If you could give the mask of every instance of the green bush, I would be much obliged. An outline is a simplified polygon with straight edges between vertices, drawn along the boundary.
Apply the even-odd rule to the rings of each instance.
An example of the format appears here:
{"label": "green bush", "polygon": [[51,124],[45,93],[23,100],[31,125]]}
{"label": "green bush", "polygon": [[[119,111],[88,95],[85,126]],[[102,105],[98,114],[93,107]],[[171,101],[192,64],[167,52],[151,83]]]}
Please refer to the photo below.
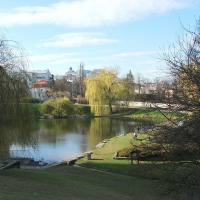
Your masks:
{"label": "green bush", "polygon": [[91,107],[89,106],[81,106],[82,109],[84,114],[87,115],[92,115],[91,112]]}
{"label": "green bush", "polygon": [[41,114],[44,116],[52,115],[53,110],[54,112],[55,106],[55,102],[47,101],[45,101],[42,105],[41,110]]}
{"label": "green bush", "polygon": [[72,103],[70,102],[68,98],[62,98],[64,99],[60,99],[54,102],[54,106],[55,106],[53,111],[52,112],[53,115],[57,117],[68,117],[66,116],[70,115],[74,113],[74,107]]}
{"label": "green bush", "polygon": [[29,104],[25,103],[21,103],[21,105],[23,109],[27,114],[25,115],[30,115],[35,118],[38,118],[41,114],[40,110],[41,111],[42,104],[38,103],[27,103]]}
{"label": "green bush", "polygon": [[32,107],[35,115],[37,117],[38,117],[42,114],[41,113],[42,104],[38,103],[31,104]]}
{"label": "green bush", "polygon": [[74,106],[74,113],[81,114],[83,114],[83,107],[81,106]]}
{"label": "green bush", "polygon": [[78,114],[82,113],[81,108],[73,105],[73,103],[68,99],[70,98],[65,97],[63,98],[57,99],[53,102],[49,101],[46,101],[42,104],[41,113],[43,116],[47,116],[52,115],[56,117],[66,117],[75,113],[79,113]]}
{"label": "green bush", "polygon": [[24,97],[20,99],[20,102],[23,103],[40,103],[40,100],[32,97]]}

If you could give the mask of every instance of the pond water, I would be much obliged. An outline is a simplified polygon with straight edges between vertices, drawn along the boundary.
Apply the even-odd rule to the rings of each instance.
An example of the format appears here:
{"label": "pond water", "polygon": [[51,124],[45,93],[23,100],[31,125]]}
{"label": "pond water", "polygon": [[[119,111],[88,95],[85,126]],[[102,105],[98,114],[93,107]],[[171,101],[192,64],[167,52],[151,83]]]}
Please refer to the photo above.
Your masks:
{"label": "pond water", "polygon": [[108,139],[120,135],[129,133],[134,131],[137,127],[141,126],[141,122],[134,121],[130,119],[124,118],[96,118],[76,119],[72,119],[67,118],[67,119],[40,120],[38,120],[35,130],[31,133],[36,139],[36,147],[34,148],[30,145],[22,145],[15,142],[10,146],[10,150],[29,150],[35,160],[43,160],[46,162],[60,162],[63,160],[71,159],[76,157],[87,151],[94,150],[97,144],[105,139]]}

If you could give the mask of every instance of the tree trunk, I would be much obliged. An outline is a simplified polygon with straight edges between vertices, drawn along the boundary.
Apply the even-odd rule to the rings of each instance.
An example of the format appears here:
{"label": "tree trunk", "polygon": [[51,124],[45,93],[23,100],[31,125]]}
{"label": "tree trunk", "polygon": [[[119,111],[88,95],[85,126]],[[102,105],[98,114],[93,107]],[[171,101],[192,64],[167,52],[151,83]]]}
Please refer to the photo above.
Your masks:
{"label": "tree trunk", "polygon": [[112,114],[112,105],[109,101],[109,114]]}

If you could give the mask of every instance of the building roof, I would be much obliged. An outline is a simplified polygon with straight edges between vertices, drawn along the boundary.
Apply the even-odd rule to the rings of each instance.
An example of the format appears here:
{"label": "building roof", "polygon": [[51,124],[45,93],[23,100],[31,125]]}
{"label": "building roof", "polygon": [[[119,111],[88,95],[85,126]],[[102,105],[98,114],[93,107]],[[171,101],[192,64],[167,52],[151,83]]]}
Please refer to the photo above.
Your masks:
{"label": "building roof", "polygon": [[74,71],[71,66],[68,71],[69,72],[74,72]]}
{"label": "building roof", "polygon": [[49,86],[48,85],[47,81],[43,80],[41,80],[33,84],[33,88],[45,87]]}
{"label": "building roof", "polygon": [[50,70],[47,69],[45,70],[32,70],[28,72],[37,73],[46,73]]}

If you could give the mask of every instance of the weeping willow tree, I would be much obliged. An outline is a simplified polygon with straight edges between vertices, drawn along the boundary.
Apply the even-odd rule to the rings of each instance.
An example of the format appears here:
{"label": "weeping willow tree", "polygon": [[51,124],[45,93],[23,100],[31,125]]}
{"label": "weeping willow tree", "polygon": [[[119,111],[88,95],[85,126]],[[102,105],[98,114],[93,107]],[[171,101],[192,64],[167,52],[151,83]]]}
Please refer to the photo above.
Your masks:
{"label": "weeping willow tree", "polygon": [[112,113],[112,106],[116,99],[118,91],[118,79],[117,77],[118,73],[118,69],[116,68],[112,68],[108,69],[102,69],[98,75],[94,77],[90,77],[85,80],[86,86],[86,93],[85,95],[88,100],[91,107],[91,111],[94,115],[98,116],[102,115],[106,107],[106,105],[109,109],[109,114]]}
{"label": "weeping willow tree", "polygon": [[16,42],[11,40],[7,40],[2,34],[0,37],[0,128],[0,150],[8,150],[13,140],[17,141],[20,143],[24,142],[26,143],[35,143],[31,137],[27,137],[28,133],[32,126],[32,120],[33,112],[29,105],[24,105],[20,104],[20,98],[29,96],[29,92],[27,84],[27,75],[26,70],[28,66],[28,62],[26,53],[22,46]]}

